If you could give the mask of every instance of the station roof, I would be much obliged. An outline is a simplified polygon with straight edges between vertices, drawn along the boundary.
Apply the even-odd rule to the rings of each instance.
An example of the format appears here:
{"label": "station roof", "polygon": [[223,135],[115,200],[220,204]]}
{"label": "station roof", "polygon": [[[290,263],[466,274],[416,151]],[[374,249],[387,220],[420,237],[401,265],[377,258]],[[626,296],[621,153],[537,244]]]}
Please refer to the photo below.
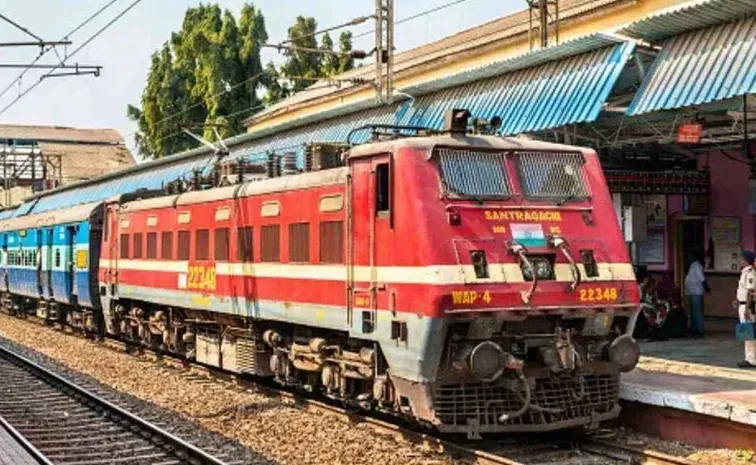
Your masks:
{"label": "station roof", "polygon": [[[504,42],[527,33],[529,26],[529,15],[526,9],[416,48],[394,55],[394,71],[396,75],[443,65],[456,57],[491,47],[500,46]],[[306,92],[300,92],[252,116],[245,121],[245,125],[249,126],[280,113],[284,113],[295,107],[311,103],[324,98],[329,98],[337,94],[346,94],[362,86],[343,82],[339,88],[334,87],[325,80],[309,87]],[[632,4],[637,0],[561,0],[559,16],[562,23],[574,21],[601,8],[613,5]],[[339,79],[372,79],[375,73],[373,64],[359,67],[335,77]]]}
{"label": "station roof", "polygon": [[[756,0],[709,0],[696,2],[694,5],[665,12],[630,26],[626,31],[631,34],[649,40],[663,38],[658,56],[627,111],[628,115],[633,116],[651,112],[701,105],[729,99],[756,92]],[[711,25],[716,20],[720,20],[717,24]],[[670,33],[683,30],[675,35]]]}
{"label": "station roof", "polygon": [[43,154],[60,156],[62,183],[67,184],[89,179],[134,165],[135,161],[119,133],[112,129],[91,129],[54,126],[0,124],[0,144],[35,145]]}
{"label": "station roof", "polygon": [[621,33],[627,36],[652,42],[657,42],[686,32],[736,20],[752,15],[756,12],[756,0],[694,0],[689,2],[663,9],[639,21],[634,22],[621,30]]}

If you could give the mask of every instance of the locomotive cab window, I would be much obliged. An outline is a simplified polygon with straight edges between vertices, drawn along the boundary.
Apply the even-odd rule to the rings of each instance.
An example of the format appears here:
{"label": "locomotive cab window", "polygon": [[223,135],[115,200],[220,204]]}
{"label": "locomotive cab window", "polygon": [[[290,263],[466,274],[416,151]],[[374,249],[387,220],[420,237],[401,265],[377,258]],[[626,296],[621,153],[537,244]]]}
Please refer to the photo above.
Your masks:
{"label": "locomotive cab window", "polygon": [[444,194],[449,197],[478,200],[489,199],[505,199],[510,197],[511,191],[505,165],[505,152],[456,149],[439,149],[435,154],[443,188]]}
{"label": "locomotive cab window", "polygon": [[520,152],[516,154],[515,163],[523,192],[529,198],[549,200],[560,202],[587,199],[590,195],[584,171],[584,165],[585,161],[581,153]]}
{"label": "locomotive cab window", "polygon": [[375,184],[376,214],[386,214],[389,212],[391,203],[390,200],[390,176],[389,163],[381,163],[375,166]]}

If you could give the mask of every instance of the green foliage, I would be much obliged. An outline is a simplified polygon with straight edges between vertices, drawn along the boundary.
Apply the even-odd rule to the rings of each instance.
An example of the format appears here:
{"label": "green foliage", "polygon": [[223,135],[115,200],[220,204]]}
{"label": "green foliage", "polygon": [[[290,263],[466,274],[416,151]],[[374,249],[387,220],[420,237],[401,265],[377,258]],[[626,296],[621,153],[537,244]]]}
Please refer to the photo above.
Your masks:
{"label": "green foliage", "polygon": [[[331,77],[354,68],[355,64],[354,59],[347,54],[352,51],[352,34],[348,32],[342,32],[339,37],[338,54],[326,53],[334,51],[334,43],[329,33],[324,33],[319,46],[315,34],[317,30],[317,21],[312,17],[298,16],[295,24],[288,29],[288,45],[295,47],[295,50],[288,50],[284,52],[286,59],[278,72],[270,65],[268,76],[269,80],[269,93],[265,100],[268,105],[273,104],[291,94],[305,89],[321,78]],[[313,51],[301,50],[308,49]]]}
{"label": "green foliage", "polygon": [[[280,69],[282,75],[291,81],[291,88],[295,93],[306,88],[321,76],[322,54],[315,52],[296,50],[285,51],[287,59]],[[288,38],[291,46],[298,48],[318,49],[316,38],[313,34],[317,29],[317,21],[311,17],[298,16],[295,24],[288,29]]]}
{"label": "green foliage", "polygon": [[250,4],[245,4],[238,20],[228,11],[222,11],[218,5],[200,5],[186,10],[181,30],[174,33],[161,50],[153,55],[150,70],[141,101],[141,108],[129,105],[127,109],[128,116],[138,123],[139,129],[136,139],[139,152],[144,156],[158,158],[195,147],[196,142],[180,132],[182,128],[204,133],[204,137],[211,140],[215,137],[211,127],[216,126],[223,138],[243,132],[242,121],[262,106],[257,90],[270,79],[263,69],[260,57],[260,47],[268,39],[262,12]]}
{"label": "green foliage", "polygon": [[[136,142],[139,153],[146,158],[159,158],[196,147],[198,142],[182,132],[184,128],[203,135],[207,140],[215,140],[214,127],[223,138],[244,132],[242,121],[256,112],[312,85],[316,80],[336,75],[355,67],[354,59],[344,53],[352,51],[352,33],[341,32],[338,42],[339,55],[314,51],[292,50],[285,52],[286,60],[278,70],[271,62],[263,67],[260,56],[261,45],[268,41],[264,18],[261,11],[250,3],[245,3],[238,18],[217,5],[203,4],[187,9],[181,29],[173,33],[161,49],[153,54],[149,73],[139,106],[127,105],[127,116],[138,124]],[[289,45],[313,50],[332,51],[337,47],[329,34],[323,34],[320,45],[316,36],[317,22],[314,18],[299,16],[288,30]]]}
{"label": "green foliage", "polygon": [[345,31],[340,34],[339,41],[339,50],[342,54],[340,57],[338,72],[341,73],[345,72],[354,68],[355,64],[354,59],[347,54],[353,50],[352,40],[354,35],[349,31]]}

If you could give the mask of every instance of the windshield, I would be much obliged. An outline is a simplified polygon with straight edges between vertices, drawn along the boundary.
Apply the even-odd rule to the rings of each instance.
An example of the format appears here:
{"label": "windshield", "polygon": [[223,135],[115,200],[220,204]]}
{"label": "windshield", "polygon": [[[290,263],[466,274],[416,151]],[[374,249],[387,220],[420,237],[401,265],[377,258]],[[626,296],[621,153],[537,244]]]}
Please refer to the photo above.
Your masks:
{"label": "windshield", "polygon": [[438,149],[437,158],[442,180],[446,194],[456,197],[479,199],[495,199],[508,198],[511,194],[505,168],[505,154],[501,152],[490,152],[454,149]]}
{"label": "windshield", "polygon": [[558,200],[584,199],[590,196],[584,173],[584,159],[581,153],[554,153],[532,152],[521,152],[516,154],[516,166],[524,195],[528,197]]}

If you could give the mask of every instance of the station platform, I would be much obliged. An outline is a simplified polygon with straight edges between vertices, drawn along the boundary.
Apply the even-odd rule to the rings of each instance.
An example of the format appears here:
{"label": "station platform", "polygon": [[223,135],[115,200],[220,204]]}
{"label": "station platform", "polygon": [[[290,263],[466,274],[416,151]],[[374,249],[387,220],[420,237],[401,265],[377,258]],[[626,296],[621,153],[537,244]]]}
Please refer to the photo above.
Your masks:
{"label": "station platform", "polygon": [[738,369],[735,364],[743,358],[743,344],[735,340],[733,334],[721,333],[698,339],[671,339],[666,341],[640,342],[642,356],[638,366],[634,371],[621,375],[620,397],[624,405],[622,422],[634,428],[667,439],[684,441],[692,444],[713,447],[744,447],[753,448],[756,443],[756,370]]}
{"label": "station platform", "polygon": [[39,465],[40,462],[33,458],[1,425],[0,427],[0,465]]}

